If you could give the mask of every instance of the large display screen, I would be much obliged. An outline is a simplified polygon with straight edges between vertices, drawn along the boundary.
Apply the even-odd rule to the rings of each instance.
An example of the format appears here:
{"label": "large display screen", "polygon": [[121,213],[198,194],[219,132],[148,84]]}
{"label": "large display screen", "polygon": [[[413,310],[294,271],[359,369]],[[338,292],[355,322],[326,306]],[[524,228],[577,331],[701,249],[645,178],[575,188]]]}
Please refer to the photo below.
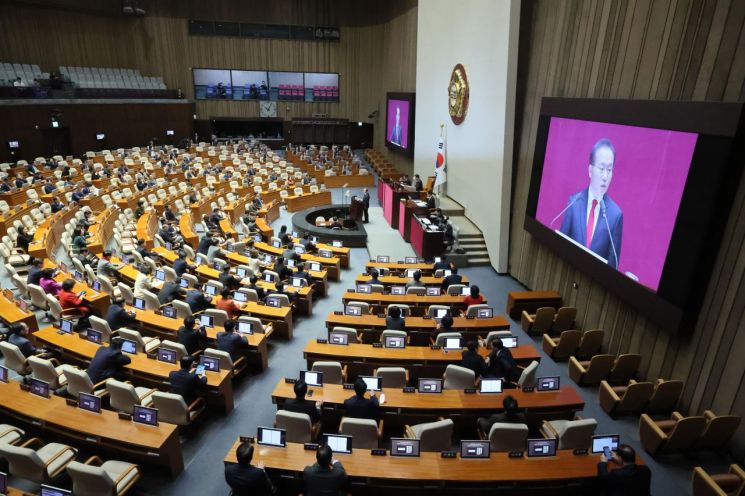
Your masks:
{"label": "large display screen", "polygon": [[409,155],[413,155],[414,107],[414,93],[389,93],[387,98],[386,109],[386,132],[385,141],[388,148],[399,151]]}
{"label": "large display screen", "polygon": [[316,73],[302,72],[247,70],[217,69],[193,69],[195,99],[265,100],[276,101],[333,102],[339,102],[339,73]]}
{"label": "large display screen", "polygon": [[545,226],[617,270],[654,291],[658,288],[698,135],[691,133],[551,117],[539,193],[536,217]]}

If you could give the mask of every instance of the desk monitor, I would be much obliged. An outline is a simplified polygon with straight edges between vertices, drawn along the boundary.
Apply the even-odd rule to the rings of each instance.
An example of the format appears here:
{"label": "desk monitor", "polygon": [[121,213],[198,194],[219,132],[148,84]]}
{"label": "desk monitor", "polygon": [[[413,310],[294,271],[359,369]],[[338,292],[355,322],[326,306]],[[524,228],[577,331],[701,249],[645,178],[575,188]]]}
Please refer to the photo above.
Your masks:
{"label": "desk monitor", "polygon": [[74,324],[71,320],[63,319],[60,320],[60,325],[59,330],[67,334],[73,334]]}
{"label": "desk monitor", "polygon": [[245,268],[239,267],[236,270],[236,274],[238,277],[243,278],[247,277],[247,272]]}
{"label": "desk monitor", "polygon": [[442,260],[442,258],[440,257],[434,257],[433,262],[436,263],[440,263]]}
{"label": "desk monitor", "polygon": [[274,240],[271,242],[271,246],[275,248],[280,248],[281,246],[281,241],[279,240]]}
{"label": "desk monitor", "polygon": [[145,310],[146,309],[145,300],[141,298],[134,298],[134,307],[137,309],[141,310]]}
{"label": "desk monitor", "polygon": [[105,133],[96,133],[96,139],[97,141],[101,141],[105,140]]}
{"label": "desk monitor", "polygon": [[9,382],[8,374],[8,370],[5,366],[0,366],[0,382],[7,383]]}
{"label": "desk monitor", "polygon": [[295,253],[301,255],[305,253],[305,250],[303,246],[301,245],[295,245],[293,249]]}
{"label": "desk monitor", "polygon": [[418,261],[417,257],[405,257],[405,260],[404,260],[406,264],[416,264]]}
{"label": "desk monitor", "polygon": [[441,288],[439,287],[427,287],[426,290],[426,295],[429,296],[440,296],[441,294]]}
{"label": "desk monitor", "polygon": [[52,486],[46,485],[41,485],[40,487],[41,489],[40,496],[72,496],[72,491],[70,490],[63,489]]}
{"label": "desk monitor", "polygon": [[86,332],[86,339],[91,342],[97,344],[101,344],[102,342],[102,333],[99,331],[92,329],[88,329]]}
{"label": "desk monitor", "polygon": [[248,293],[241,291],[235,291],[233,294],[233,298],[236,302],[243,303],[247,302],[248,300]]}
{"label": "desk monitor", "polygon": [[285,261],[288,268],[295,268],[296,266],[296,262],[294,259],[290,259]]}
{"label": "desk monitor", "polygon": [[459,350],[463,348],[462,343],[462,338],[458,337],[449,337],[444,339],[444,344],[443,349],[448,350]]}
{"label": "desk monitor", "polygon": [[462,459],[488,459],[490,456],[490,441],[474,440],[462,440],[460,443],[460,455]]}
{"label": "desk monitor", "polygon": [[30,391],[31,393],[44,398],[49,398],[49,383],[35,378],[30,378]]}
{"label": "desk monitor", "polygon": [[464,286],[461,290],[461,296],[470,296],[471,290],[469,286]]}
{"label": "desk monitor", "polygon": [[181,278],[179,283],[181,288],[188,288],[189,286],[189,281],[185,278]]}
{"label": "desk monitor", "polygon": [[480,393],[503,393],[503,379],[486,378],[482,378],[480,384]]}
{"label": "desk monitor", "polygon": [[175,307],[169,305],[162,308],[162,314],[167,317],[169,318],[176,319],[177,317],[177,312],[175,308]]}
{"label": "desk monitor", "polygon": [[220,368],[219,363],[219,358],[209,357],[203,355],[200,356],[199,365],[203,366],[205,370],[213,372],[219,372]]}
{"label": "desk monitor", "polygon": [[136,348],[136,342],[132,340],[126,339],[122,339],[122,352],[130,354],[135,354],[137,353]]}
{"label": "desk monitor", "polygon": [[442,276],[443,278],[448,276],[452,274],[452,271],[448,269],[444,269],[446,270],[443,270],[443,274]]}
{"label": "desk monitor", "polygon": [[73,277],[76,281],[81,282],[83,281],[83,275],[80,271],[76,270],[73,273]]}
{"label": "desk monitor", "polygon": [[213,316],[202,314],[200,315],[199,316],[199,322],[200,326],[202,326],[210,328],[214,327],[214,320]]}
{"label": "desk monitor", "polygon": [[338,240],[332,240],[332,247],[339,248],[343,247],[343,245],[342,241]]}
{"label": "desk monitor", "polygon": [[505,348],[516,348],[518,345],[518,337],[516,336],[507,336],[503,337],[499,337],[502,342]]}
{"label": "desk monitor", "polygon": [[291,286],[299,288],[303,287],[303,283],[304,279],[299,277],[291,277],[290,280]]}
{"label": "desk monitor", "polygon": [[541,377],[537,378],[537,391],[555,391],[559,390],[560,386],[560,377],[556,376],[550,377]]}
{"label": "desk monitor", "polygon": [[553,438],[548,439],[527,439],[527,457],[540,457],[555,456],[557,448],[557,439]]}
{"label": "desk monitor", "polygon": [[263,276],[263,280],[266,282],[274,282],[274,275],[269,273],[264,273]]}
{"label": "desk monitor", "polygon": [[242,334],[246,334],[248,335],[253,334],[253,322],[239,321],[237,323],[237,331]]}
{"label": "desk monitor", "polygon": [[611,451],[617,450],[619,445],[620,437],[618,434],[610,434],[608,435],[600,435],[592,436],[591,448],[591,452],[594,454],[604,453],[606,447]]}
{"label": "desk monitor", "polygon": [[165,281],[165,273],[162,269],[158,269],[155,274],[155,278],[161,281]]}
{"label": "desk monitor", "polygon": [[199,255],[197,255],[195,259],[195,263],[198,265],[204,265],[206,264],[206,260],[203,256]]}
{"label": "desk monitor", "polygon": [[298,232],[296,231],[292,231],[292,233],[291,233],[293,238],[297,238],[296,239],[300,237]]}
{"label": "desk monitor", "polygon": [[365,294],[370,294],[372,293],[372,289],[370,285],[368,284],[357,284],[356,286],[356,290],[358,293]]}
{"label": "desk monitor", "polygon": [[79,392],[78,405],[80,409],[95,413],[101,413],[101,398],[93,394],[83,393],[85,392]]}
{"label": "desk monitor", "polygon": [[362,314],[362,309],[360,306],[354,305],[346,305],[345,308],[345,315],[354,316],[361,316]]}
{"label": "desk monitor", "polygon": [[415,273],[419,271],[416,269],[407,269],[406,272],[406,276],[410,278],[413,278]]}
{"label": "desk monitor", "polygon": [[388,256],[377,256],[376,259],[377,263],[389,263],[390,259],[390,257]]}
{"label": "desk monitor", "polygon": [[310,270],[313,271],[318,272],[322,271],[320,262],[311,262],[310,265]]}
{"label": "desk monitor", "polygon": [[416,439],[398,438],[391,438],[391,445],[390,456],[420,457],[420,440]]}
{"label": "desk monitor", "polygon": [[436,379],[420,378],[418,381],[418,392],[423,393],[442,393],[443,379]]}
{"label": "desk monitor", "polygon": [[332,258],[333,254],[330,250],[326,250],[322,249],[318,252],[320,257],[325,258]]}
{"label": "desk monitor", "polygon": [[256,439],[259,445],[263,445],[279,447],[286,447],[286,431],[283,429],[279,429],[262,427],[258,427]]}
{"label": "desk monitor", "polygon": [[348,336],[346,333],[334,332],[330,332],[328,340],[329,344],[344,345],[348,345]]}
{"label": "desk monitor", "polygon": [[493,318],[493,309],[491,308],[481,308],[477,310],[477,318],[480,319],[488,319]]}
{"label": "desk monitor", "polygon": [[208,284],[205,284],[203,288],[205,294],[209,296],[216,296],[218,291],[217,290],[217,286],[212,285]]}
{"label": "desk monitor", "polygon": [[58,266],[61,272],[68,272],[68,268],[66,264],[63,262],[58,262]]}
{"label": "desk monitor", "polygon": [[133,409],[133,413],[132,420],[135,422],[145,424],[145,425],[156,426],[158,425],[158,410],[154,408],[145,407],[140,405],[134,405]]}
{"label": "desk monitor", "polygon": [[437,308],[436,310],[435,308],[435,313],[434,318],[439,320],[440,319],[441,319],[449,313],[449,309],[445,309]]}
{"label": "desk monitor", "polygon": [[175,364],[177,360],[177,355],[176,351],[170,349],[162,348],[158,348],[156,354],[157,360],[168,363]]}
{"label": "desk monitor", "polygon": [[101,285],[100,281],[96,280],[91,283],[91,287],[94,291],[99,292],[101,291]]}
{"label": "desk monitor", "polygon": [[406,340],[404,337],[392,336],[386,336],[384,340],[384,348],[398,348],[403,349],[406,345]]}
{"label": "desk monitor", "polygon": [[323,372],[307,371],[300,371],[299,378],[302,382],[303,381],[310,386],[316,386],[320,387],[323,386]]}
{"label": "desk monitor", "polygon": [[392,286],[391,289],[390,294],[393,295],[404,295],[406,294],[406,290],[405,286]]}
{"label": "desk monitor", "polygon": [[165,245],[166,250],[172,250],[173,246],[172,243],[168,242],[166,242]]}
{"label": "desk monitor", "polygon": [[253,236],[255,242],[262,242],[262,236],[259,234],[255,234],[254,237]]}
{"label": "desk monitor", "polygon": [[382,378],[374,376],[358,376],[363,379],[367,386],[368,391],[382,391]]}
{"label": "desk monitor", "polygon": [[341,453],[348,454],[352,454],[352,436],[340,435],[324,434],[324,444],[328,445],[332,449],[334,454]]}
{"label": "desk monitor", "polygon": [[273,259],[274,260],[272,256],[268,254],[265,254],[264,259],[264,263],[269,264],[273,263]]}
{"label": "desk monitor", "polygon": [[277,308],[281,307],[281,302],[279,298],[275,297],[267,297],[265,300],[266,305],[270,307]]}

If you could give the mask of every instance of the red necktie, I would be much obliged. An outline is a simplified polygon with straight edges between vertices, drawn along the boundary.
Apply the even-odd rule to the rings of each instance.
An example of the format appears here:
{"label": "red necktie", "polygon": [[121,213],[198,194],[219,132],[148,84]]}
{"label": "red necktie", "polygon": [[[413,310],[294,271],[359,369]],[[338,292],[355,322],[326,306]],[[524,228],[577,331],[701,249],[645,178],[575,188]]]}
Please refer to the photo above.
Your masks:
{"label": "red necktie", "polygon": [[587,223],[586,244],[588,248],[590,247],[593,233],[593,229],[595,221],[595,209],[598,203],[597,199],[593,199],[589,218]]}

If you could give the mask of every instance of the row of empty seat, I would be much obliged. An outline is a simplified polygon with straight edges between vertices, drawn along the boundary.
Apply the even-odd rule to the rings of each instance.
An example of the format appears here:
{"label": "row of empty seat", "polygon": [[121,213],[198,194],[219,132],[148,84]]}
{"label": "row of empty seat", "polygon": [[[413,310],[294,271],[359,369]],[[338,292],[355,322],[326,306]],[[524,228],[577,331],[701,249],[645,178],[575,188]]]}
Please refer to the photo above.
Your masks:
{"label": "row of empty seat", "polygon": [[163,90],[167,89],[161,77],[147,77],[142,75],[139,70],[119,68],[79,67],[74,66],[68,67],[62,66],[60,70],[62,74],[78,87],[83,88],[139,89]]}

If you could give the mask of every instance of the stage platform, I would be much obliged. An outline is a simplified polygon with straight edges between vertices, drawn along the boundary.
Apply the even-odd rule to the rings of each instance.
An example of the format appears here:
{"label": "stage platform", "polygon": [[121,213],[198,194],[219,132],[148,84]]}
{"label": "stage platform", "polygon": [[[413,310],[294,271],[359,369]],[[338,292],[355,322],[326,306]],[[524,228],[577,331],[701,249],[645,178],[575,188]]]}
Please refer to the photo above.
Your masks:
{"label": "stage platform", "polygon": [[[307,232],[317,237],[320,242],[326,243],[330,243],[334,240],[341,240],[344,247],[366,247],[368,234],[361,220],[359,221],[344,220],[349,210],[348,205],[335,204],[311,208],[303,210],[294,214],[292,220],[293,231],[303,232]],[[351,229],[345,228],[336,230],[325,227],[316,227],[315,220],[318,216],[322,216],[326,219],[336,216],[343,221],[346,226],[349,222],[353,222],[355,227]]]}

